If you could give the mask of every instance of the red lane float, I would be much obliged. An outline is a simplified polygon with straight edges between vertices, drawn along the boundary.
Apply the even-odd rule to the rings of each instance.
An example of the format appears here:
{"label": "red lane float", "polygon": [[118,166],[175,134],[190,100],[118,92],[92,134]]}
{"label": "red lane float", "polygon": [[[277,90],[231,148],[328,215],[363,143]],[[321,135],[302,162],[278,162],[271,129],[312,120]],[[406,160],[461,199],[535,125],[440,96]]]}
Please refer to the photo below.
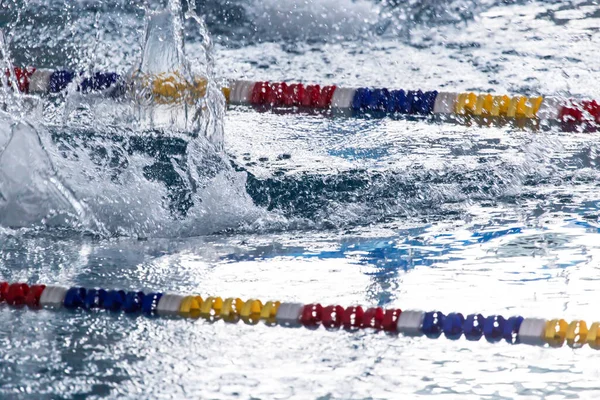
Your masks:
{"label": "red lane float", "polygon": [[24,305],[27,296],[29,291],[29,285],[22,283],[12,283],[9,287],[4,299],[10,305]]}
{"label": "red lane float", "polygon": [[300,107],[322,109],[330,108],[336,86],[326,86],[322,88],[318,85],[288,84],[284,82],[280,83],[262,82],[256,82],[252,88],[250,96],[249,103],[254,106],[287,107]]}

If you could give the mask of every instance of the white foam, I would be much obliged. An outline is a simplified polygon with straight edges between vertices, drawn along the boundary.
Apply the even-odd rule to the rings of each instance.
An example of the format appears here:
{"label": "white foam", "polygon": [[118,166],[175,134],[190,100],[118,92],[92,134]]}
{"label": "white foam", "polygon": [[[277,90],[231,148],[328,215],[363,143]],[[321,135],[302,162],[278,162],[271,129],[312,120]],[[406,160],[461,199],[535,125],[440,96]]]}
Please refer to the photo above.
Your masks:
{"label": "white foam", "polygon": [[[81,95],[72,84],[67,90],[66,102],[55,105],[48,102],[44,116],[28,115],[28,123],[19,123],[14,115],[0,114],[0,162],[0,225],[19,227],[42,224],[65,225],[95,230],[100,233],[145,236],[168,236],[197,235],[264,222],[270,218],[267,212],[255,206],[245,189],[245,174],[233,171],[224,153],[223,140],[224,97],[211,75],[210,41],[203,46],[205,65],[195,65],[195,71],[209,81],[206,95],[194,103],[157,104],[147,97],[134,95],[116,100],[104,93]],[[181,22],[166,11],[150,15],[142,59],[135,70],[142,73],[183,72],[185,77],[190,74],[180,30]],[[150,143],[163,137],[174,138],[183,148],[170,155],[162,154],[167,150],[157,146],[158,153],[131,147],[130,140],[146,140]],[[169,199],[171,189],[162,180],[174,180],[186,202]],[[157,161],[165,163],[171,178],[155,176],[154,167]],[[178,2],[173,0],[170,11],[178,15]],[[201,29],[205,29],[202,21],[198,20]],[[54,137],[46,127],[51,126]]]}

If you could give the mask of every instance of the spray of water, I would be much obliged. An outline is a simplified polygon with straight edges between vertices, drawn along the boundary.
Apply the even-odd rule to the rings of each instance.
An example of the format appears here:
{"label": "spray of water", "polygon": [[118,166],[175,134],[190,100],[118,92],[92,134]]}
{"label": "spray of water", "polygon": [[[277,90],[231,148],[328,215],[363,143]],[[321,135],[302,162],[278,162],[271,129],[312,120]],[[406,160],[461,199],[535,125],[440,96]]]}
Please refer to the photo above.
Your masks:
{"label": "spray of water", "polygon": [[[402,168],[385,172],[337,171],[326,176],[315,173],[259,179],[231,169],[223,148],[224,99],[215,80],[210,37],[203,20],[195,12],[198,6],[173,0],[166,9],[147,10],[140,54],[123,83],[124,91],[81,94],[77,90],[77,80],[61,95],[28,112],[25,121],[14,108],[0,114],[0,226],[65,225],[109,235],[172,236],[204,234],[249,225],[251,229],[286,227],[325,226],[338,227],[375,221],[393,216],[433,212],[448,204],[498,198],[518,192],[530,175],[550,175],[547,142],[526,150],[526,154],[536,154],[535,149],[543,149],[539,157],[479,167],[457,165],[453,168]],[[197,44],[193,60],[186,50],[183,38],[192,26]],[[30,99],[11,90],[4,90],[5,104],[25,104]],[[95,51],[82,52],[79,64],[85,69],[97,65]],[[429,3],[430,7],[411,6],[406,9],[416,15],[420,9],[424,20],[436,3]],[[165,96],[165,84],[177,87],[183,96]],[[289,221],[255,207],[253,200],[261,206],[285,215]],[[101,48],[102,35],[97,35],[91,49]],[[4,44],[2,60],[10,66],[10,57]],[[364,2],[355,2],[351,13],[369,5]],[[323,29],[337,19],[325,14]],[[266,1],[264,7],[294,7]],[[282,24],[293,34],[295,23],[286,24],[282,14]],[[400,12],[402,5],[380,4]],[[314,19],[309,15],[299,25]],[[97,12],[94,25],[100,28]],[[349,21],[342,14],[339,21]],[[457,0],[454,4],[468,4]]]}
{"label": "spray of water", "polygon": [[[262,221],[267,215],[255,206],[245,191],[245,174],[233,171],[226,159],[223,150],[224,98],[214,81],[210,40],[202,19],[195,12],[195,6],[189,7],[184,16],[180,0],[171,0],[166,10],[147,12],[147,21],[140,59],[128,76],[118,97],[113,93],[86,95],[77,92],[77,80],[72,84],[64,97],[44,105],[43,117],[36,121],[20,122],[9,112],[0,115],[0,226],[59,225],[81,228],[103,234],[150,236],[174,236],[204,234]],[[193,69],[186,56],[182,30],[186,20],[195,23],[203,37],[203,56],[195,60]],[[165,91],[165,84],[179,89],[174,97]]]}

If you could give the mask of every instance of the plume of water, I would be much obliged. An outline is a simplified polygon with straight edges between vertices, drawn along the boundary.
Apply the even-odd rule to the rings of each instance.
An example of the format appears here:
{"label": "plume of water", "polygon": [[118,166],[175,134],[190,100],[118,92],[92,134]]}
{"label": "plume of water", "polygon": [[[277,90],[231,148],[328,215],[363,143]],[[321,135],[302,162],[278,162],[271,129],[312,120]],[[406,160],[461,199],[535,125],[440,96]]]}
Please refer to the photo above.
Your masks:
{"label": "plume of water", "polygon": [[[0,223],[6,226],[18,226],[27,225],[37,222],[63,224],[67,222],[88,228],[97,227],[85,206],[80,203],[69,188],[62,183],[54,164],[47,154],[39,131],[42,127],[37,128],[25,121],[25,115],[33,116],[39,103],[33,98],[23,95],[17,90],[18,84],[14,73],[2,74],[0,103],[3,109],[0,114]],[[0,70],[13,72],[14,68],[9,50],[9,38],[0,29]]]}
{"label": "plume of water", "polygon": [[[0,76],[0,104],[2,104],[3,109],[12,114],[17,114],[21,108],[21,97],[18,92],[11,89],[17,87],[17,83],[14,74],[2,74]],[[13,71],[14,67],[11,60],[9,48],[9,38],[5,35],[4,31],[0,29],[0,71]]]}
{"label": "plume of water", "polygon": [[[140,59],[117,92],[110,91],[90,95],[78,93],[76,81],[68,88],[63,107],[60,102],[46,105],[51,114],[63,114],[62,118],[53,117],[31,124],[17,124],[15,129],[1,130],[0,143],[9,142],[9,147],[0,158],[0,225],[23,226],[40,223],[63,224],[91,229],[99,233],[147,236],[165,235],[170,236],[204,234],[253,222],[266,214],[255,206],[245,190],[245,174],[233,171],[223,153],[223,136],[224,98],[214,81],[210,38],[202,20],[190,6],[184,16],[180,0],[171,0],[166,10],[147,11],[147,21]],[[183,29],[185,21],[198,26],[203,39],[203,53],[191,66],[186,56]],[[0,116],[9,121],[13,117],[8,114]],[[177,91],[169,91],[169,84]]]}

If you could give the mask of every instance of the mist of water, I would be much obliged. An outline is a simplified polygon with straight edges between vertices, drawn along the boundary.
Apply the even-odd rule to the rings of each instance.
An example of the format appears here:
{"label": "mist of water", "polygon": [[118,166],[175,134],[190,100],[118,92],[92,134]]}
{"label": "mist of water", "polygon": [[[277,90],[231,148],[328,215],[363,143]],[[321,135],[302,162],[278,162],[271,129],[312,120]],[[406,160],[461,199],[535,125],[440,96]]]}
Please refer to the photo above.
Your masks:
{"label": "mist of water", "polygon": [[[0,151],[0,224],[4,226],[66,225],[107,235],[116,234],[146,236],[204,234],[255,222],[267,215],[255,207],[245,191],[245,174],[233,171],[226,159],[223,150],[223,123],[225,104],[224,98],[214,80],[210,39],[203,41],[204,56],[195,59],[193,69],[186,56],[183,35],[184,19],[192,19],[201,35],[208,35],[202,19],[190,8],[184,16],[180,1],[172,0],[166,10],[146,11],[147,19],[140,60],[125,79],[125,94],[116,98],[112,92],[87,95],[77,92],[77,80],[57,99],[50,99],[43,105],[40,118],[21,121],[9,112],[1,114]],[[183,96],[163,101],[152,90],[156,80],[174,80],[185,88],[201,82],[203,89],[201,96]],[[5,95],[16,96],[11,90]]]}

